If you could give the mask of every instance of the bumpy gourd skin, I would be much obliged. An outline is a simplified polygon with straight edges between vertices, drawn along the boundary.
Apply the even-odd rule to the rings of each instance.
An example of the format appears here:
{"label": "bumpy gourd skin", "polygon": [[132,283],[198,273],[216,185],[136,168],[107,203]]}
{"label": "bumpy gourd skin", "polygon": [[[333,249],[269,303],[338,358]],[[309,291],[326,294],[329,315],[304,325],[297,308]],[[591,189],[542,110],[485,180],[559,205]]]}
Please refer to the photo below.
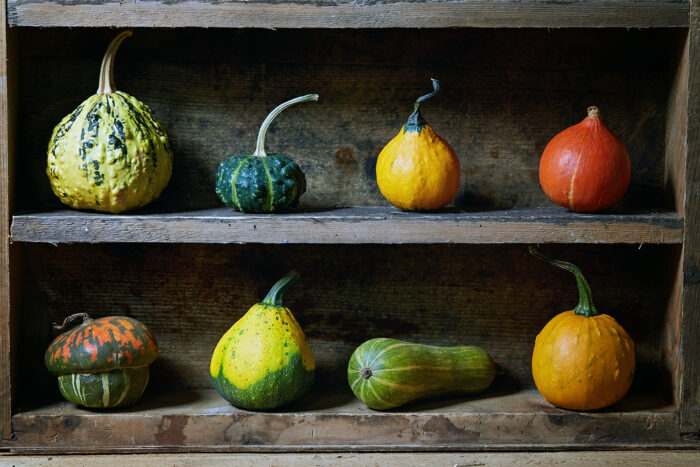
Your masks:
{"label": "bumpy gourd skin", "polygon": [[280,154],[271,154],[264,157],[259,157],[251,155],[243,156],[234,156],[220,164],[217,174],[216,193],[225,204],[244,213],[257,213],[272,212],[298,206],[300,196],[306,191],[306,181],[304,173],[294,161]]}
{"label": "bumpy gourd skin", "polygon": [[210,372],[214,386],[221,395],[235,406],[247,409],[267,410],[284,405],[295,400],[305,393],[313,384],[315,364],[310,346],[300,326],[288,308],[260,303],[254,306],[222,336],[213,353],[210,366]]}
{"label": "bumpy gourd skin", "polygon": [[449,144],[432,130],[431,126],[427,124],[417,130],[404,128],[387,144],[378,157],[377,166],[377,181],[381,192],[391,203],[400,208],[408,210],[433,210],[444,206],[452,200],[458,191],[460,170],[458,158]]}
{"label": "bumpy gourd skin", "polygon": [[47,172],[53,191],[62,202],[74,208],[116,213],[144,206],[158,197],[166,186],[170,178],[172,170],[172,153],[165,130],[148,106],[132,96],[120,91],[93,95],[85,101],[73,112],[65,117],[55,128],[48,147]]}
{"label": "bumpy gourd skin", "polygon": [[573,309],[559,314],[549,321],[536,338],[532,359],[532,372],[537,388],[547,401],[559,407],[576,410],[594,410],[609,406],[620,400],[627,392],[632,384],[635,366],[634,342],[614,318],[605,314],[588,317],[576,314]]}

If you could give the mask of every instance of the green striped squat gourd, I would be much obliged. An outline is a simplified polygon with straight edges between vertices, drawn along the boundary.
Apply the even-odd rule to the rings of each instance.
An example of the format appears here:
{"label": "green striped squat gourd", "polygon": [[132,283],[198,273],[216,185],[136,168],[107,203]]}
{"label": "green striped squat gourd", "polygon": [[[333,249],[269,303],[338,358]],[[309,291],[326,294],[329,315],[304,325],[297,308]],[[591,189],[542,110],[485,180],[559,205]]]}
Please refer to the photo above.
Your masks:
{"label": "green striped squat gourd", "polygon": [[126,406],[136,402],[142,394],[149,380],[149,365],[157,358],[158,352],[157,343],[151,330],[142,323],[132,318],[119,316],[111,316],[92,320],[86,313],[78,313],[67,317],[60,329],[77,318],[82,318],[82,324],[59,335],[49,346],[45,355],[45,365],[50,372],[58,377],[59,390],[66,399],[76,404],[91,408],[110,408]]}
{"label": "green striped squat gourd", "polygon": [[48,147],[46,172],[55,195],[66,205],[79,209],[88,209],[111,213],[117,213],[143,206],[158,198],[168,183],[172,172],[172,153],[166,132],[156,116],[147,105],[125,92],[116,90],[113,75],[113,66],[117,49],[125,38],[131,35],[131,31],[124,31],[115,37],[110,44],[102,61],[98,90],[59,122],[53,132]]}
{"label": "green striped squat gourd", "polygon": [[351,356],[347,369],[348,381],[355,396],[372,409],[383,410],[394,408],[415,400],[453,394],[470,394],[483,391],[491,385],[495,375],[494,363],[488,353],[479,347],[468,346],[441,347],[407,342],[389,338],[375,338],[365,342],[358,347]]}
{"label": "green striped squat gourd", "polygon": [[255,305],[223,335],[216,346],[211,359],[210,372],[213,384],[218,393],[236,407],[255,410],[270,410],[293,402],[309,390],[313,383],[315,370],[315,363],[311,348],[300,326],[289,309],[282,305],[283,292],[300,276],[296,271],[291,271],[275,284],[262,302]]}
{"label": "green striped squat gourd", "polygon": [[258,134],[256,149],[252,155],[232,156],[220,164],[217,173],[215,191],[224,204],[243,213],[262,213],[278,211],[298,206],[300,196],[306,191],[306,181],[304,173],[294,161],[281,154],[266,154],[265,149],[265,136],[270,125],[276,116],[288,107],[301,102],[318,101],[318,94],[310,94],[287,101],[275,108],[264,120]]}

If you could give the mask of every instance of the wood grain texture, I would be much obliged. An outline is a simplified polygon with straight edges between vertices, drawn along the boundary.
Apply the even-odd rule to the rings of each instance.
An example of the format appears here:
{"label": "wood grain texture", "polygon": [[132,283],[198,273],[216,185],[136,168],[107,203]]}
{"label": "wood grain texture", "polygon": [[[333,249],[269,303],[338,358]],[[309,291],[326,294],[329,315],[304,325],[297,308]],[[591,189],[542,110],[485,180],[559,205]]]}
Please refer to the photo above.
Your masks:
{"label": "wood grain texture", "polygon": [[122,467],[170,466],[185,467],[218,467],[222,465],[234,465],[244,467],[270,466],[289,467],[325,466],[330,467],[353,466],[359,465],[376,467],[423,466],[465,467],[472,466],[535,465],[571,465],[596,467],[602,465],[615,467],[630,466],[644,466],[655,467],[661,465],[672,467],[686,467],[700,462],[700,454],[696,451],[642,451],[610,451],[526,452],[510,453],[504,452],[470,453],[312,453],[236,454],[136,454],[107,456],[101,455],[57,456],[5,456],[0,458],[4,462],[28,467],[41,466],[83,467],[87,464]]}
{"label": "wood grain texture", "polygon": [[[79,310],[94,316],[125,315],[138,319],[152,329],[161,347],[159,359],[153,364],[149,389],[210,388],[209,359],[218,340],[253,304],[261,300],[275,281],[294,267],[302,277],[284,297],[309,339],[317,362],[318,387],[347,386],[346,363],[356,347],[372,337],[389,337],[435,345],[473,344],[490,352],[500,368],[496,388],[534,387],[529,366],[535,336],[555,314],[574,307],[578,300],[576,284],[570,274],[530,257],[525,246],[427,245],[136,245],[132,244],[64,245],[21,245],[24,266],[17,352],[21,357],[18,367],[19,410],[60,398],[56,381],[44,368],[42,356],[55,334],[50,325]],[[615,317],[635,340],[638,365],[634,387],[642,391],[648,385],[659,399],[672,399],[662,361],[661,330],[671,285],[664,268],[669,246],[599,246],[570,245],[543,247],[542,252],[579,264],[590,282],[598,309]]]}
{"label": "wood grain texture", "polygon": [[[607,124],[625,143],[633,161],[632,183],[617,211],[667,207],[663,191],[666,114],[672,66],[669,54],[678,52],[677,32],[663,29],[639,30],[493,30],[489,29],[429,30],[300,31],[226,30],[139,30],[120,47],[115,70],[117,87],[148,103],[168,130],[174,153],[174,173],[168,187],[149,213],[213,208],[223,205],[214,193],[217,165],[232,154],[251,154],[260,124],[271,108],[292,97],[317,91],[321,100],[288,109],[275,120],[267,139],[268,151],[290,155],[305,171],[309,187],[301,199],[301,207],[314,208],[389,204],[377,189],[375,169],[376,157],[384,145],[400,131],[417,97],[430,90],[430,77],[441,79],[441,93],[421,106],[424,115],[435,131],[453,145],[461,161],[461,186],[454,203],[457,207],[498,209],[554,205],[539,188],[538,163],[546,143],[559,131],[582,120],[589,104],[600,107]],[[21,55],[20,159],[18,208],[31,211],[60,209],[62,205],[52,193],[45,172],[47,142],[55,125],[96,90],[100,60],[114,30],[90,29],[20,29]]]}
{"label": "wood grain texture", "polygon": [[13,81],[12,66],[16,64],[16,58],[13,54],[14,42],[14,34],[8,30],[6,18],[6,5],[4,0],[0,4],[0,76],[0,270],[0,438],[11,438],[11,425],[13,383],[12,362],[13,350],[11,346],[13,315],[11,306],[13,297],[10,279],[11,250],[9,239],[10,222],[12,211],[12,189],[14,185],[11,175],[13,171],[14,118],[13,109],[16,96]]}
{"label": "wood grain texture", "polygon": [[67,211],[13,216],[11,238],[13,242],[76,243],[130,242],[139,243],[325,243],[349,244],[456,243],[605,243],[672,244],[682,242],[683,221],[677,213],[611,214],[578,214],[559,208],[517,209],[507,211],[422,213],[405,212],[395,208],[377,207],[357,207],[337,209],[293,212],[286,214],[242,214],[228,208],[168,214],[124,215],[119,216]]}
{"label": "wood grain texture", "polygon": [[700,339],[700,2],[693,0],[691,7],[691,26],[689,30],[688,128],[687,154],[685,174],[686,195],[685,200],[685,211],[686,229],[684,233],[683,252],[683,281],[682,316],[680,321],[681,337],[681,353],[679,375],[681,429],[700,438],[700,363],[697,358],[698,346]]}
{"label": "wood grain texture", "polygon": [[147,398],[127,411],[100,413],[81,409],[71,403],[61,402],[17,414],[13,418],[17,440],[11,444],[14,452],[110,452],[148,450],[197,450],[223,452],[281,450],[307,451],[331,448],[337,450],[480,450],[485,448],[544,449],[556,446],[571,449],[594,445],[600,448],[627,445],[645,446],[680,445],[677,418],[671,407],[663,406],[647,411],[622,406],[606,412],[588,413],[558,409],[546,403],[535,389],[503,394],[486,394],[472,398],[420,404],[402,410],[375,412],[346,392],[312,394],[286,410],[268,413],[238,410],[211,389],[168,394]]}
{"label": "wood grain texture", "polygon": [[10,24],[14,26],[121,27],[289,28],[380,28],[527,27],[549,28],[568,27],[686,27],[688,23],[688,1],[648,0],[643,1],[625,0],[610,1],[598,0],[553,2],[540,0],[495,2],[482,0],[439,1],[435,2],[417,1],[371,3],[327,0],[319,2],[305,1],[284,3],[266,0],[249,2],[235,1],[229,2],[211,1],[193,2],[183,1],[84,1],[61,0],[54,2],[45,2],[33,0],[9,0],[8,11]]}

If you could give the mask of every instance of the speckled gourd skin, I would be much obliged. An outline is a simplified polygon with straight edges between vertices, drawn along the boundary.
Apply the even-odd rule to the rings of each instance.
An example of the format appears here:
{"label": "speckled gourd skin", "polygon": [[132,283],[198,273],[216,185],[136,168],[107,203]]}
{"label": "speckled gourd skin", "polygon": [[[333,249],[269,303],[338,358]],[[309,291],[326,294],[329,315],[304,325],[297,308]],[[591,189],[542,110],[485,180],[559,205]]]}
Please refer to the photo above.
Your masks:
{"label": "speckled gourd skin", "polygon": [[300,326],[289,309],[279,304],[271,304],[262,302],[255,305],[226,332],[219,341],[213,353],[210,365],[210,373],[214,387],[220,395],[237,407],[255,410],[269,410],[285,405],[298,399],[312,387],[315,373],[315,363],[311,348]]}
{"label": "speckled gourd skin", "polygon": [[220,199],[228,206],[244,213],[260,213],[277,211],[298,206],[300,196],[306,191],[306,181],[304,173],[294,161],[281,154],[271,154],[264,157],[258,157],[253,155],[239,156],[233,156],[219,165],[215,190]]}
{"label": "speckled gourd skin", "polygon": [[127,93],[117,91],[109,94],[96,94],[88,98],[73,112],[65,117],[55,128],[48,147],[47,172],[54,194],[65,204],[77,209],[90,209],[104,212],[117,213],[143,206],[158,198],[170,179],[172,170],[172,154],[166,132],[157,118],[148,106]]}

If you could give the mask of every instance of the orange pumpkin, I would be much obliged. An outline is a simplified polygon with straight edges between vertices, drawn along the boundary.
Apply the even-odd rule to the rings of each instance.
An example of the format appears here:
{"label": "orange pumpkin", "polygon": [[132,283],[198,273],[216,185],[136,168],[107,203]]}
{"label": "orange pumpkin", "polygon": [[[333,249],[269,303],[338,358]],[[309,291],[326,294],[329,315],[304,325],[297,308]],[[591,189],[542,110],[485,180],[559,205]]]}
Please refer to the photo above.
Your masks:
{"label": "orange pumpkin", "polygon": [[424,119],[419,109],[419,103],[437,94],[439,90],[439,82],[433,78],[434,92],[417,99],[413,113],[397,135],[380,152],[376,166],[378,187],[382,193],[393,205],[406,210],[436,210],[448,204],[455,196],[459,188],[460,167],[458,159],[450,144],[439,136]]}
{"label": "orange pumpkin", "polygon": [[608,314],[599,314],[593,304],[591,290],[579,268],[570,263],[555,260],[545,257],[530,247],[530,252],[536,257],[573,273],[577,281],[580,297],[578,306],[573,310],[562,312],[548,322],[536,338],[532,359],[532,371],[536,386],[545,399],[553,405],[574,410],[595,410],[614,404],[626,394],[632,382],[635,366],[634,343],[622,326]]}
{"label": "orange pumpkin", "polygon": [[556,203],[571,210],[582,212],[592,212],[607,209],[619,201],[625,193],[630,181],[631,164],[628,153],[624,145],[605,125],[600,118],[598,107],[588,107],[588,116],[583,121],[560,132],[546,146],[540,161],[539,178],[542,189],[549,198]]}

